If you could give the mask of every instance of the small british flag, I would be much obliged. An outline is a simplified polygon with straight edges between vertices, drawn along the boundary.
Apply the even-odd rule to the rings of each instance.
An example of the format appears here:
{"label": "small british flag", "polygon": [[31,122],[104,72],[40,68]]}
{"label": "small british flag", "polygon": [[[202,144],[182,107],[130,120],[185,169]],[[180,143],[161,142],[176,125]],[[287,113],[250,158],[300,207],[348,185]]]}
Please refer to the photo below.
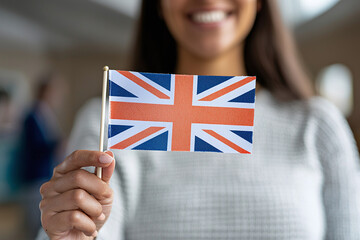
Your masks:
{"label": "small british flag", "polygon": [[109,116],[108,149],[150,150],[175,151],[239,153],[252,153],[256,77],[228,76],[207,76],[145,73],[126,71],[109,70],[109,96],[110,107]]}

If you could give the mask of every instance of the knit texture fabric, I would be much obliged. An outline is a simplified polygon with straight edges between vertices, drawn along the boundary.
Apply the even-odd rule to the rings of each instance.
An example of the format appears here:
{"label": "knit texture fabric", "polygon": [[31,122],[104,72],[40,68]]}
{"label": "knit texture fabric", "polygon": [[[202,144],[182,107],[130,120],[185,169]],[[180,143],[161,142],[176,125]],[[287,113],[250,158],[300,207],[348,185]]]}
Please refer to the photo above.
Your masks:
{"label": "knit texture fabric", "polygon": [[[293,240],[297,239],[316,240],[360,240],[360,175],[359,158],[354,139],[345,120],[334,106],[319,97],[315,97],[307,101],[279,102],[266,90],[261,90],[256,96],[253,155],[237,154],[134,151],[114,150],[117,166],[111,182],[114,193],[114,202],[112,212],[107,222],[99,232],[97,239],[147,239],[246,239]],[[95,98],[87,104],[78,115],[71,138],[69,152],[78,149],[98,150],[101,101]],[[46,234],[41,230],[38,239],[47,239]]]}

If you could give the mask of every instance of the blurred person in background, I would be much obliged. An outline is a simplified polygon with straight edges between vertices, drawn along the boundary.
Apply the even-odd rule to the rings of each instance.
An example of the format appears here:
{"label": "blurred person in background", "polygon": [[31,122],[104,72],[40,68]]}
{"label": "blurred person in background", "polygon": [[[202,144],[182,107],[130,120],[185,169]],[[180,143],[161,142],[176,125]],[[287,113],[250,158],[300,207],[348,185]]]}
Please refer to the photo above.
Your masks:
{"label": "blurred person in background", "polygon": [[[154,239],[263,239],[360,240],[360,206],[359,157],[352,134],[344,118],[334,106],[319,97],[314,97],[310,82],[299,64],[291,38],[283,24],[273,0],[160,0],[156,1],[143,1],[132,68],[137,71],[230,76],[248,75],[257,77],[257,84],[253,155],[201,153],[129,151],[98,152],[101,100],[93,100],[80,112],[72,133],[69,150],[74,152],[55,168],[52,179],[41,186],[42,200],[40,204],[43,229],[37,239],[95,239]],[[102,179],[81,168],[87,166],[102,167]]]}
{"label": "blurred person in background", "polygon": [[13,131],[15,127],[14,123],[12,118],[13,114],[11,98],[10,94],[3,88],[0,87],[0,130],[2,134],[4,133]]}
{"label": "blurred person in background", "polygon": [[18,144],[18,132],[19,134],[18,126],[19,122],[17,118],[12,100],[11,95],[5,88],[0,87],[0,201],[8,201],[12,199],[17,189],[18,183],[15,172],[16,164],[16,160]]}
{"label": "blurred person in background", "polygon": [[28,226],[29,234],[29,239],[33,239],[40,224],[40,213],[37,207],[41,199],[38,189],[41,184],[50,179],[54,166],[58,164],[60,155],[59,148],[61,146],[62,134],[58,122],[56,114],[61,107],[64,100],[64,90],[63,79],[53,71],[45,74],[40,78],[36,93],[36,97],[33,105],[24,119],[21,140],[21,149],[19,163],[20,175],[23,186],[22,201],[25,205],[26,217],[26,222]]}

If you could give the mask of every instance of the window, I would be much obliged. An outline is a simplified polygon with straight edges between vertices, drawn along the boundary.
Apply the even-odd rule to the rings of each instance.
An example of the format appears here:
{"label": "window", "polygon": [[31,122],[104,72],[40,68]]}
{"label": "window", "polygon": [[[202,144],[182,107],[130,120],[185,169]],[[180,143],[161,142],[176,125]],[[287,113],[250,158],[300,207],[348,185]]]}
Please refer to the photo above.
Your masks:
{"label": "window", "polygon": [[323,69],[318,76],[316,80],[316,87],[319,94],[332,102],[342,111],[345,116],[349,116],[352,112],[353,108],[353,80],[352,75],[349,69],[345,65],[341,64],[333,64]]}
{"label": "window", "polygon": [[278,0],[282,14],[286,23],[291,26],[294,26],[309,20],[316,17],[325,12],[334,6],[340,1],[338,0],[290,0],[292,1],[286,0]]}

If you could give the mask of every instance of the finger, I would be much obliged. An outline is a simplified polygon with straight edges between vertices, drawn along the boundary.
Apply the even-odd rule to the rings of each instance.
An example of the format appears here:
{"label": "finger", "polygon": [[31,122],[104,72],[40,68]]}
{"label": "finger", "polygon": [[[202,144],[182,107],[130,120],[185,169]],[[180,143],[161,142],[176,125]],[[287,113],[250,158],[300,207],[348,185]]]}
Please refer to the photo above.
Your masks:
{"label": "finger", "polygon": [[78,210],[72,211],[66,211],[56,214],[49,219],[48,223],[43,226],[49,234],[54,235],[62,235],[71,230],[75,229],[83,233],[88,236],[93,236],[96,232],[96,226],[93,220],[88,216],[84,213]]}
{"label": "finger", "polygon": [[77,150],[70,155],[60,164],[56,167],[54,171],[54,175],[61,174],[65,174],[74,170],[80,169],[80,168],[89,166],[102,167],[106,167],[110,165],[110,164],[114,159],[108,154],[101,152],[97,151],[81,150]]}
{"label": "finger", "polygon": [[80,169],[68,173],[60,177],[54,178],[50,181],[43,184],[40,189],[40,192],[43,198],[50,198],[70,190],[79,188],[87,191],[91,194],[97,194],[98,190],[106,187],[106,183],[102,181],[87,171],[82,169]]}
{"label": "finger", "polygon": [[40,209],[45,212],[50,212],[51,216],[64,211],[77,210],[81,210],[87,214],[87,215],[95,218],[99,217],[102,213],[102,207],[100,203],[92,196],[84,190],[80,189],[75,189],[66,192],[62,194],[56,196],[52,198],[48,198],[44,199],[40,202]]}
{"label": "finger", "polygon": [[[102,169],[102,180],[106,182],[107,183],[109,183],[110,180],[115,168],[115,162],[117,161],[113,161],[109,166]],[[114,154],[110,151],[105,152],[110,155],[114,158]]]}
{"label": "finger", "polygon": [[[113,173],[115,166],[115,162],[117,161],[115,161],[112,163],[107,167],[105,168],[102,168],[102,180],[106,182],[106,183],[110,183],[109,182]],[[114,154],[111,151],[107,150],[109,151],[105,151],[105,153],[110,155],[113,159],[114,158]],[[98,173],[97,172],[97,168],[95,168],[94,174]]]}
{"label": "finger", "polygon": [[48,192],[42,194],[46,197],[52,197],[59,194],[69,191],[73,189],[82,189],[86,191],[90,194],[94,196],[96,199],[101,200],[112,198],[112,190],[109,185],[100,179],[95,175],[85,170],[80,169],[66,174],[62,178],[57,178],[51,181],[52,186],[48,187]]}

